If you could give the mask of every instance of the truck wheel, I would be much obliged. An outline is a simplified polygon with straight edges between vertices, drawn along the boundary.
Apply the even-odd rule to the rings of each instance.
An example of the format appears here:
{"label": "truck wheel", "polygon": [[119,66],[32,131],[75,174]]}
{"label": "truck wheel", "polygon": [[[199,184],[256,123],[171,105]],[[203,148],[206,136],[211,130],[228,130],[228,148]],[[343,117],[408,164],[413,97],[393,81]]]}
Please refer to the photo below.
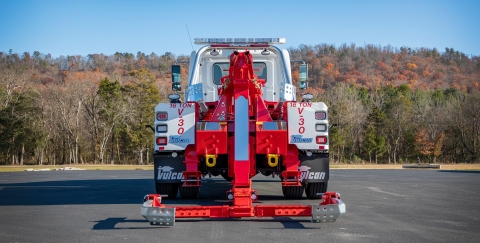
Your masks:
{"label": "truck wheel", "polygon": [[289,199],[301,199],[304,191],[304,187],[302,186],[282,186],[282,191],[284,196]]}
{"label": "truck wheel", "polygon": [[305,190],[306,194],[308,199],[316,199],[321,198],[321,195],[317,195],[317,193],[325,193],[327,190],[328,182],[321,182],[319,183],[308,183]]}
{"label": "truck wheel", "polygon": [[157,194],[163,195],[167,195],[169,196],[165,199],[175,199],[178,191],[178,184],[176,183],[156,183],[156,190]]}
{"label": "truck wheel", "polygon": [[197,199],[199,196],[200,191],[200,187],[198,186],[187,186],[185,187],[181,185],[179,189],[181,197],[184,199]]}

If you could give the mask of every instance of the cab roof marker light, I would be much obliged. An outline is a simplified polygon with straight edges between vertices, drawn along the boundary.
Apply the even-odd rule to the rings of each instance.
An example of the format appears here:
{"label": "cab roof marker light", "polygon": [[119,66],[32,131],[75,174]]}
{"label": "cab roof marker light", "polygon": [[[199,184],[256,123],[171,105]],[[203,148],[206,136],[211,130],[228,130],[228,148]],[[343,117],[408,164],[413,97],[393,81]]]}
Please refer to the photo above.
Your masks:
{"label": "cab roof marker light", "polygon": [[285,44],[286,42],[286,38],[194,38],[194,43],[198,45],[207,44],[257,44],[261,43],[274,44]]}

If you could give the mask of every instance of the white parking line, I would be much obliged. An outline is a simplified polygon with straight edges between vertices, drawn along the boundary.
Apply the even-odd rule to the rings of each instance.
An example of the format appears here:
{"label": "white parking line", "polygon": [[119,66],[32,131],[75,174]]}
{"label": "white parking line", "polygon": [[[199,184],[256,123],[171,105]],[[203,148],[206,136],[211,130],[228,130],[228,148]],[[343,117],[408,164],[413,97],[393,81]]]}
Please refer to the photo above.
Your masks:
{"label": "white parking line", "polygon": [[382,191],[382,190],[376,187],[367,187],[368,189],[378,192],[387,194],[400,197],[407,197],[404,195],[399,194],[388,192]]}

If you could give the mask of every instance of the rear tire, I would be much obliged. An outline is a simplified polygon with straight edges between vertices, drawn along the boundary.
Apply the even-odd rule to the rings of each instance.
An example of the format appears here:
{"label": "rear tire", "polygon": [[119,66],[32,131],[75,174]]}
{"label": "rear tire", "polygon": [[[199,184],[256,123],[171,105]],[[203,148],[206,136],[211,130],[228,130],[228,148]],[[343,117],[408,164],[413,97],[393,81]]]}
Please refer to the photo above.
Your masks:
{"label": "rear tire", "polygon": [[327,182],[313,183],[308,183],[305,190],[307,198],[310,199],[316,199],[321,198],[321,195],[317,195],[317,193],[325,193],[327,190],[328,184],[328,180]]}
{"label": "rear tire", "polygon": [[304,189],[304,187],[302,186],[282,186],[282,191],[284,196],[289,199],[301,199],[303,195]]}
{"label": "rear tire", "polygon": [[200,187],[198,186],[180,186],[179,190],[180,192],[181,197],[184,199],[197,199],[199,196],[200,191]]}
{"label": "rear tire", "polygon": [[230,182],[234,179],[233,178],[229,176],[228,177],[228,172],[224,172],[226,173],[221,173],[221,176],[226,180]]}
{"label": "rear tire", "polygon": [[165,199],[175,199],[177,195],[178,189],[178,184],[176,183],[156,183],[156,190],[157,194],[163,195],[167,195],[169,196]]}

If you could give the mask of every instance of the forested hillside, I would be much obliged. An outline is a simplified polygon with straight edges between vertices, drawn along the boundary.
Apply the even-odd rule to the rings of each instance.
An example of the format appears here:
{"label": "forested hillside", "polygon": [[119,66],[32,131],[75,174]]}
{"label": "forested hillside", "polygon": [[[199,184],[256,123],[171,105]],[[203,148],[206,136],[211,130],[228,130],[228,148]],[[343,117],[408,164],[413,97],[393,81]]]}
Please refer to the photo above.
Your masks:
{"label": "forested hillside", "polygon": [[[346,45],[336,46],[321,44],[289,49],[292,60],[304,60],[309,66],[309,91],[315,95],[315,101],[322,101],[329,105],[329,121],[340,125],[331,130],[331,157],[334,162],[361,163],[416,163],[418,158],[423,162],[478,162],[480,155],[480,57],[467,55],[447,47],[444,53],[433,49],[420,49]],[[138,53],[93,54],[86,56],[68,56],[52,57],[38,52],[18,54],[11,51],[7,53],[0,52],[0,164],[25,164],[116,163],[114,164],[152,163],[153,133],[144,126],[152,122],[154,115],[153,108],[159,101],[165,101],[170,91],[170,66],[176,61],[188,61],[189,57],[175,56],[168,52],[162,55]],[[294,63],[293,79],[298,81],[298,71]],[[182,87],[186,85],[187,69],[182,69],[184,78]]]}

